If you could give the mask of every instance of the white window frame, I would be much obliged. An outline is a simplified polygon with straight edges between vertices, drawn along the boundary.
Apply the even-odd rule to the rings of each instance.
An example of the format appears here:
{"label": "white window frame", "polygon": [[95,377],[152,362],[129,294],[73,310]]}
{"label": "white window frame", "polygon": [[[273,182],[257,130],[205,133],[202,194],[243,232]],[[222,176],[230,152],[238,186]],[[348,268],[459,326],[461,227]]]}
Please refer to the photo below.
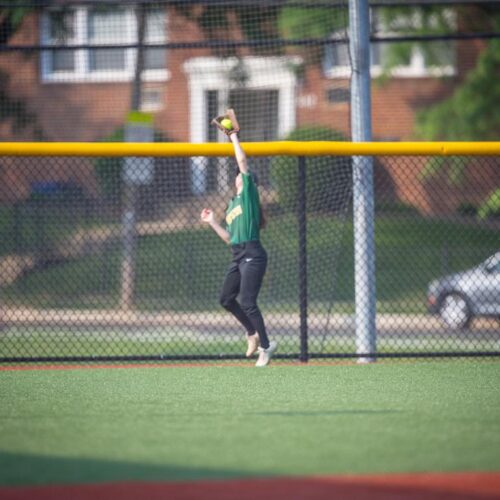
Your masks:
{"label": "white window frame", "polygon": [[[75,53],[75,71],[52,71],[52,52],[44,49],[41,54],[41,79],[43,83],[74,83],[125,82],[130,81],[134,78],[137,49],[125,49],[126,70],[119,70],[91,71],[89,67],[89,49],[77,49]],[[68,48],[72,46],[89,44],[88,25],[89,11],[88,7],[76,7],[74,11],[75,17],[74,36],[63,45]],[[126,34],[118,43],[132,44],[137,42],[137,31],[136,18],[132,9],[126,9]],[[44,12],[41,17],[40,24],[41,43],[45,46],[50,45],[59,45],[50,39],[50,22],[48,12]],[[156,82],[167,81],[170,77],[170,72],[166,69],[144,70],[142,76],[143,81]],[[162,43],[159,39],[150,38],[146,41],[152,43]],[[167,21],[165,11],[165,22]]]}
{"label": "white window frame", "polygon": [[[140,110],[146,112],[156,112],[160,111],[164,108],[163,91],[163,87],[144,87],[141,93],[141,97]],[[152,100],[148,98],[148,94],[152,96],[156,94],[159,99],[157,100]]]}
{"label": "white window frame", "polygon": [[[248,89],[279,90],[278,114],[278,136],[282,138],[295,128],[296,119],[295,112],[295,104],[296,76],[290,68],[301,61],[298,57],[267,57],[249,56],[242,59],[248,74],[248,80],[244,87]],[[205,142],[209,139],[206,135],[206,124],[212,117],[206,116],[205,94],[208,90],[218,90],[221,96],[228,95],[230,76],[231,71],[237,63],[237,58],[198,57],[188,60],[184,65],[184,70],[187,74],[190,94],[190,142]]]}
{"label": "white window frame", "polygon": [[[414,46],[412,52],[409,65],[402,65],[394,67],[390,71],[391,77],[404,78],[426,78],[433,77],[454,76],[456,73],[456,65],[454,61],[452,64],[437,66],[427,66],[425,62],[425,56],[418,46]],[[345,79],[351,76],[351,66],[327,66],[327,62],[324,59],[324,73],[327,78],[338,78]],[[370,73],[372,77],[380,77],[383,73],[383,66],[371,64],[370,69]],[[390,31],[385,31],[379,24],[379,29],[378,34],[387,37],[397,35]],[[346,31],[342,30],[334,33],[331,37],[333,39],[340,39],[346,36]],[[454,22],[454,14],[450,10],[447,15],[452,16],[449,21]],[[370,42],[370,49],[375,44],[385,43],[383,42]],[[387,44],[398,42],[386,42]]]}
{"label": "white window frame", "polygon": [[[190,142],[201,143],[208,141],[207,124],[212,117],[207,116],[206,96],[208,91],[218,90],[221,99],[219,103],[219,112],[223,112],[228,100],[231,83],[231,72],[238,63],[237,58],[196,57],[185,62],[183,68],[188,77],[188,85],[190,96],[189,110],[190,126]],[[299,57],[269,57],[247,56],[242,59],[248,76],[245,86],[246,89],[273,90],[279,90],[278,107],[278,137],[284,137],[296,127],[296,76],[290,68],[302,62]],[[205,192],[207,175],[207,160],[203,157],[191,157],[192,193],[199,194]],[[222,170],[219,179],[219,190],[227,189],[227,177]],[[222,133],[218,136],[222,141]]]}

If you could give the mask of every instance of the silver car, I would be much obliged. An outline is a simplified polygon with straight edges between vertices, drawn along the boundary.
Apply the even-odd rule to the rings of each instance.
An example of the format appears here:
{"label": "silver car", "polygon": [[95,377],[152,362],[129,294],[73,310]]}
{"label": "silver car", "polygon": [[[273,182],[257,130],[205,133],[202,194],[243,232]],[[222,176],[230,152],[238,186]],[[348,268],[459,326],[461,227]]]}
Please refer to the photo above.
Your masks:
{"label": "silver car", "polygon": [[455,329],[463,329],[468,327],[472,318],[476,316],[487,316],[500,318],[500,252],[497,252],[479,265],[471,269],[440,278],[431,282],[428,288],[427,305],[430,313],[439,315],[443,322],[449,327]]}

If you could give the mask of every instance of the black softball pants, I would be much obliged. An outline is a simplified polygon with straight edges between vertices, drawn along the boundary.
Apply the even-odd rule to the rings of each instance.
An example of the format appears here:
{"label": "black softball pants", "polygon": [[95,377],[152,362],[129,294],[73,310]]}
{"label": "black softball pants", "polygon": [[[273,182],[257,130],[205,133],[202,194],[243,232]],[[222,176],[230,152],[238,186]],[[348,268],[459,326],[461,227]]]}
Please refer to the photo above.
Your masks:
{"label": "black softball pants", "polygon": [[[267,266],[267,254],[259,241],[250,241],[240,244],[231,246],[233,258],[225,277],[220,297],[220,304],[227,310],[233,314],[244,327],[248,334],[258,333],[261,345],[264,349],[270,346],[263,318],[257,303],[257,298]],[[236,300],[239,295],[239,302]]]}

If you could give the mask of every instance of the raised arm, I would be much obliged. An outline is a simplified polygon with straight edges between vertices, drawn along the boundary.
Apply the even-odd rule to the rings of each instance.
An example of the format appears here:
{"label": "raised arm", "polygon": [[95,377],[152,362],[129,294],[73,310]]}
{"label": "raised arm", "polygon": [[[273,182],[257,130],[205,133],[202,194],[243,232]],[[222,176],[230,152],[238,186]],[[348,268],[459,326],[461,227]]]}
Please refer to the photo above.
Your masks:
{"label": "raised arm", "polygon": [[248,174],[248,168],[247,159],[246,155],[241,146],[239,140],[237,133],[231,133],[229,137],[234,147],[235,155],[238,166],[241,173]]}

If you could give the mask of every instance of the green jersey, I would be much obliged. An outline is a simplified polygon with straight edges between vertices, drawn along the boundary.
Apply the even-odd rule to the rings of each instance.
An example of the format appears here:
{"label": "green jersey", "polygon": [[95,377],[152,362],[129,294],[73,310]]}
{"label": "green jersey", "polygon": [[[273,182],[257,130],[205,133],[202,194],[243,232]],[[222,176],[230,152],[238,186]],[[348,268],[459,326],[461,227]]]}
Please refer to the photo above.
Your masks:
{"label": "green jersey", "polygon": [[258,190],[250,174],[242,174],[243,187],[241,193],[232,199],[226,211],[226,218],[227,230],[230,235],[230,245],[243,243],[249,241],[259,240],[260,226],[260,203]]}

